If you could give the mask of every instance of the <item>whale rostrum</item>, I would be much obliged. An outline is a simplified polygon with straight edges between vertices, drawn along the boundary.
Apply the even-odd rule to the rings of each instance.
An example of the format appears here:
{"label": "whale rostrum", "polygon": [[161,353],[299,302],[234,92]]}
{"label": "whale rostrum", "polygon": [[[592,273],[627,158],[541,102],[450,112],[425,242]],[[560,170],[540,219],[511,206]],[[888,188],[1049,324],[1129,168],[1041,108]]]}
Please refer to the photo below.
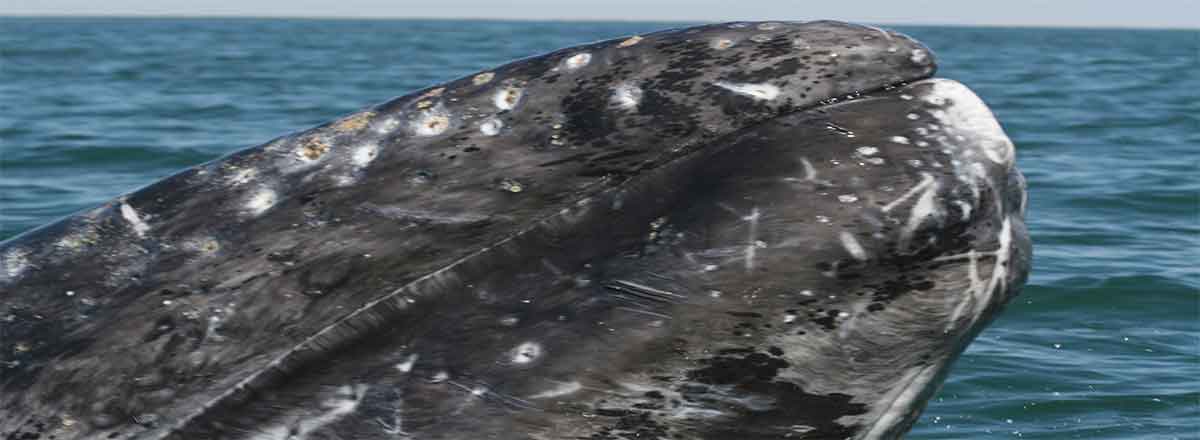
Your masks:
{"label": "whale rostrum", "polygon": [[724,23],[657,32],[578,46],[514,62],[404,96],[196,167],[0,244],[0,434],[6,439],[215,439],[260,440],[377,439],[892,439],[906,434],[965,347],[1019,291],[1030,268],[1031,246],[1024,222],[1025,181],[1015,166],[1014,146],[983,101],[958,81],[936,78],[933,52],[902,34],[867,26],[821,21]]}

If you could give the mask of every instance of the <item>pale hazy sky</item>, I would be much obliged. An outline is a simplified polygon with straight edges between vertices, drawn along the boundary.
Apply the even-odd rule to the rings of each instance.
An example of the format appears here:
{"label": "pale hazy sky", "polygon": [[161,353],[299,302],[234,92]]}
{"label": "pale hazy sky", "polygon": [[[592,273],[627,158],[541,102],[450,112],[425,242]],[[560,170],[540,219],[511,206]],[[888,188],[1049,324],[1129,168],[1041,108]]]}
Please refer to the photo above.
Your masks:
{"label": "pale hazy sky", "polygon": [[786,20],[830,19],[889,24],[1038,25],[1200,28],[1200,0],[818,0],[796,1],[772,0],[375,0],[0,0],[0,15],[146,15],[203,16],[357,17],[380,18],[400,17],[445,18],[629,20],[714,21],[765,19]]}

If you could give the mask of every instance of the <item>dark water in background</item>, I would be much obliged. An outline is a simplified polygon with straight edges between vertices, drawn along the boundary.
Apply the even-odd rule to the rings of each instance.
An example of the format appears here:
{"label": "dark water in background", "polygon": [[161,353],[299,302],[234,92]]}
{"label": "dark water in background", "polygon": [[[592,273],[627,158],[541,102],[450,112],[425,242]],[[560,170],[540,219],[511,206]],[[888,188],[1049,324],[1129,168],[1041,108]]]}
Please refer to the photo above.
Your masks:
{"label": "dark water in background", "polygon": [[[965,82],[990,104],[1018,147],[1019,165],[1030,180],[1029,222],[1036,245],[1035,271],[1022,296],[970,347],[910,438],[974,438],[1200,439],[1200,31],[1161,31],[900,27],[937,51],[942,75]],[[0,240],[118,195],[190,166],[336,117],[396,95],[522,57],[578,43],[679,26],[675,24],[407,21],[107,19],[0,19]]]}

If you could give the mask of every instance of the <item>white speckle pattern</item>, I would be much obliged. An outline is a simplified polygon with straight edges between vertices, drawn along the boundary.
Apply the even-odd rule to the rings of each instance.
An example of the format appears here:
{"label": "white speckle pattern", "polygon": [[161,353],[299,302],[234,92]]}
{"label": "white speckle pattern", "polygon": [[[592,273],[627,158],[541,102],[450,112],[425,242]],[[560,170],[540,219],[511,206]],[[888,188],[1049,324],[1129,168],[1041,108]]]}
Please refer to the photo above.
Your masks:
{"label": "white speckle pattern", "polygon": [[780,89],[776,86],[764,83],[760,84],[738,83],[718,82],[714,85],[741,95],[747,96],[759,100],[774,100],[780,93]]}
{"label": "white speckle pattern", "polygon": [[901,136],[892,136],[889,140],[894,143],[900,144],[907,145],[911,142],[910,141],[907,137]]}
{"label": "white speckle pattern", "polygon": [[564,65],[567,69],[572,70],[578,69],[587,66],[590,62],[593,56],[589,53],[579,53],[566,59]]}
{"label": "white speckle pattern", "polygon": [[642,90],[635,85],[628,83],[623,83],[614,88],[611,101],[616,107],[623,109],[631,109],[635,108],[639,105],[643,95]]}
{"label": "white speckle pattern", "polygon": [[906,116],[907,119],[911,120],[915,120],[919,119],[919,115],[915,113],[908,113]]}
{"label": "white speckle pattern", "polygon": [[866,252],[862,246],[854,236],[853,234],[847,231],[842,231],[839,236],[845,250],[854,258],[861,261],[865,261],[867,258]]}
{"label": "white speckle pattern", "polygon": [[252,194],[246,202],[244,207],[248,213],[254,216],[261,215],[276,204],[278,196],[274,190],[267,188],[262,188]]}
{"label": "white speckle pattern", "polygon": [[130,225],[135,234],[140,237],[144,238],[151,228],[141,217],[135,209],[126,202],[121,202],[120,209],[122,216]]}
{"label": "white speckle pattern", "polygon": [[857,196],[850,194],[844,194],[837,197],[840,202],[845,203],[851,203],[855,202],[859,200]]}

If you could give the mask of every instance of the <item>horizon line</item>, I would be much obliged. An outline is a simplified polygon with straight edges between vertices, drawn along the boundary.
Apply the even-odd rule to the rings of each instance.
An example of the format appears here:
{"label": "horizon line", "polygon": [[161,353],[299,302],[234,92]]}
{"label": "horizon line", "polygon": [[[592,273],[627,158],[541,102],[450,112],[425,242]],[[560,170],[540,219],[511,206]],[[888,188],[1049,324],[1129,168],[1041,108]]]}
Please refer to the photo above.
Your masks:
{"label": "horizon line", "polygon": [[[87,14],[46,14],[0,13],[0,18],[35,19],[94,19],[98,18],[119,19],[287,19],[345,21],[357,20],[370,21],[394,20],[399,21],[463,21],[527,23],[540,22],[589,23],[657,23],[680,24],[710,23],[772,20],[698,20],[676,19],[631,19],[564,17],[545,18],[489,17],[409,16],[389,15],[385,16],[321,15],[288,14],[280,15],[237,15],[217,13],[213,14],[169,14],[147,13]],[[1200,30],[1200,24],[1194,27],[1112,24],[1056,24],[1002,23],[953,23],[884,21],[829,19],[840,21],[876,24],[890,26],[909,26],[978,28],[1069,29],[1094,30],[1172,30],[1179,31]],[[798,21],[816,21],[814,20],[794,20]]]}

